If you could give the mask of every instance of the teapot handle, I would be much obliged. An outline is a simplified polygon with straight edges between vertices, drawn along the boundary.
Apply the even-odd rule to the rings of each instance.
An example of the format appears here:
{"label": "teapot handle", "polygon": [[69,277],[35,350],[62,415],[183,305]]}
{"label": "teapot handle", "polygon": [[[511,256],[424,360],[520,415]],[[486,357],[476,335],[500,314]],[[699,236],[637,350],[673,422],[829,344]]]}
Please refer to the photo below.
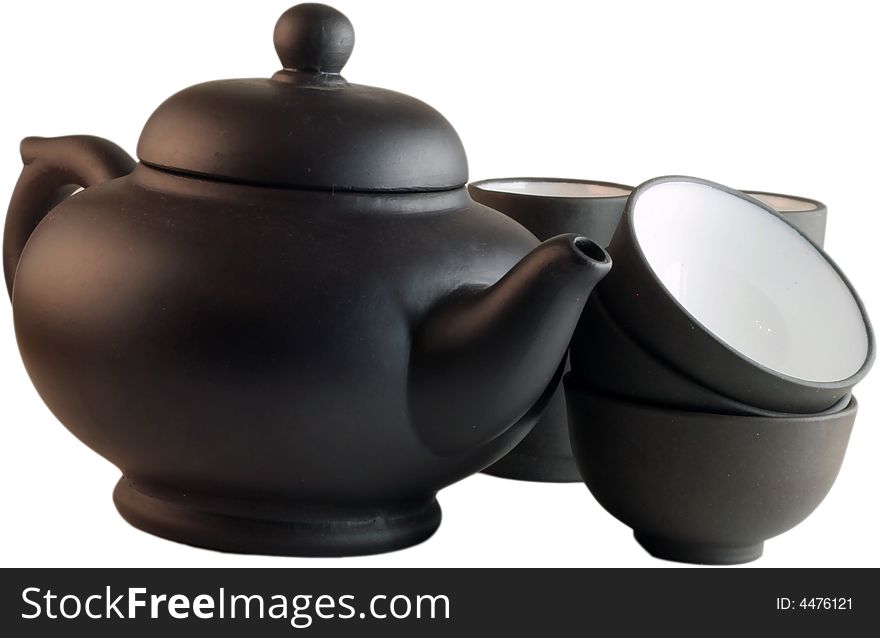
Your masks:
{"label": "teapot handle", "polygon": [[11,299],[13,283],[20,256],[32,232],[50,210],[79,188],[87,188],[130,173],[136,162],[121,148],[108,140],[93,136],[78,135],[51,138],[29,137],[21,141],[20,151],[24,166],[12,194],[6,218],[3,240],[3,267],[7,289]]}

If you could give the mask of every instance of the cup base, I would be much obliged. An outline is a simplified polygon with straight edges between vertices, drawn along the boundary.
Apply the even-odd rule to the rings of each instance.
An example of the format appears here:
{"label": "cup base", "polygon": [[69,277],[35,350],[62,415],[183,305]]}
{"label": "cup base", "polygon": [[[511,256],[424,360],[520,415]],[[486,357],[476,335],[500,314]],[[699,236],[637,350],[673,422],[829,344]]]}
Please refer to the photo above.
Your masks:
{"label": "cup base", "polygon": [[739,546],[704,544],[666,539],[635,531],[634,536],[637,542],[650,554],[656,558],[677,562],[713,565],[728,565],[746,563],[760,558],[763,552],[763,542],[752,545]]}
{"label": "cup base", "polygon": [[483,473],[500,478],[534,482],[557,483],[572,483],[583,482],[573,457],[550,457],[519,454],[515,449],[500,460],[483,471]]}
{"label": "cup base", "polygon": [[[560,383],[554,391],[535,426],[516,447],[505,456],[482,472],[500,478],[534,482],[557,483],[570,483],[582,481],[571,447],[568,429],[568,420],[563,387]],[[569,370],[566,359],[565,372]]]}
{"label": "cup base", "polygon": [[401,549],[424,541],[435,532],[441,522],[441,509],[433,496],[422,501],[404,505],[355,508],[276,506],[247,501],[200,497],[191,493],[171,491],[121,477],[114,490],[113,499],[118,511],[129,524],[145,532],[170,540],[203,548],[235,553],[300,556],[343,556],[373,554]]}

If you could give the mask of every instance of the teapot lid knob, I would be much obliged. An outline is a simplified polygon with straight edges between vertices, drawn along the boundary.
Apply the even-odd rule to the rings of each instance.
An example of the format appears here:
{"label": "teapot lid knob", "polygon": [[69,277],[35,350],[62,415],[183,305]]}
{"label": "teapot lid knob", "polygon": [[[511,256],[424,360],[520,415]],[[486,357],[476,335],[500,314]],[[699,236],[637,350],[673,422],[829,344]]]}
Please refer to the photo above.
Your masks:
{"label": "teapot lid knob", "polygon": [[317,3],[305,3],[294,6],[283,13],[277,21],[274,31],[274,46],[284,68],[288,70],[316,73],[339,74],[352,52],[355,38],[353,26],[346,16],[332,7]]}

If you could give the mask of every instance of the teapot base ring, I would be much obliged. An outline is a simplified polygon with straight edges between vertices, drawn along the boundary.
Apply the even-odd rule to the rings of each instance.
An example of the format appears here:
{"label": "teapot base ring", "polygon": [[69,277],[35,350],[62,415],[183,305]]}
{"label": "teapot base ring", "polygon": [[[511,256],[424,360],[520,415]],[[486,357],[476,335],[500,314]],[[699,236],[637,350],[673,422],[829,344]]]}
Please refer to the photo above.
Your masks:
{"label": "teapot base ring", "polygon": [[[204,500],[185,493],[171,495],[167,489],[156,489],[123,476],[115,487],[113,495],[114,504],[122,517],[135,528],[159,537],[193,546],[231,553],[323,557],[376,554],[405,548],[422,542],[432,536],[441,522],[441,510],[434,496],[411,504],[344,509],[327,507],[268,509],[256,502],[242,505],[242,501],[229,501],[227,508],[222,499]],[[251,509],[250,516],[242,508]]]}
{"label": "teapot base ring", "polygon": [[756,560],[762,556],[764,542],[751,545],[735,546],[702,544],[658,537],[634,531],[635,539],[648,553],[656,558],[677,562],[711,565],[730,565],[746,563]]}

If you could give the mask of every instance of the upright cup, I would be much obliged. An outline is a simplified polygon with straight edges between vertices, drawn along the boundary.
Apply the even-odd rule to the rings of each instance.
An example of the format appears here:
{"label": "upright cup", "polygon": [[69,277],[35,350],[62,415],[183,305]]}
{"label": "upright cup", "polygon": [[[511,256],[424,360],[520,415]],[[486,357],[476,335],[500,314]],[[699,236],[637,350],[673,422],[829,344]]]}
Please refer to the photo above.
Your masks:
{"label": "upright cup", "polygon": [[595,498],[609,513],[634,530],[637,541],[654,557],[689,563],[732,564],[751,561],[762,555],[764,541],[791,529],[810,515],[830,490],[842,465],[859,404],[854,397],[845,397],[834,410],[812,415],[760,416],[722,414],[665,407],[626,400],[600,393],[581,382],[573,371],[564,380],[571,430],[571,441],[584,481]]}
{"label": "upright cup", "polygon": [[[549,178],[503,178],[478,181],[467,185],[472,200],[498,210],[523,225],[541,240],[565,233],[574,232],[587,236],[602,247],[608,246],[632,188],[621,184],[586,180]],[[517,447],[484,472],[500,477],[541,482],[579,482],[581,478],[574,461],[569,440],[564,391],[560,385],[534,429]]]}
{"label": "upright cup", "polygon": [[758,191],[742,191],[746,194],[771,207],[788,222],[799,230],[817,246],[824,247],[827,218],[827,207],[822,203],[816,200],[802,197]]}

